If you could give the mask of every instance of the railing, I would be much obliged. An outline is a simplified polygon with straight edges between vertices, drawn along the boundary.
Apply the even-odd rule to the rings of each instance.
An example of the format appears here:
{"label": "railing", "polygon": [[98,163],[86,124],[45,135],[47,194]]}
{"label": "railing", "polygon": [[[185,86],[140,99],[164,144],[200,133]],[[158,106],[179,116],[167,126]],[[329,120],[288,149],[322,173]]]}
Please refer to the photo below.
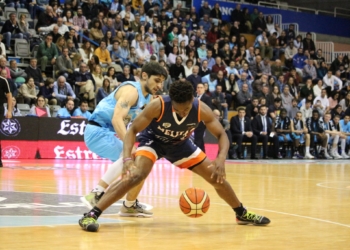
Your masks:
{"label": "railing", "polygon": [[350,57],[350,51],[337,51],[333,53],[333,60],[337,58],[339,55],[344,55],[342,56],[348,55],[346,56]]}
{"label": "railing", "polygon": [[[316,33],[312,32],[310,32],[311,34],[312,40],[316,43],[317,42],[317,38]],[[300,35],[303,37],[301,38],[305,38],[307,33],[309,32],[300,32],[295,34]]]}
{"label": "railing", "polygon": [[280,25],[278,26],[281,27],[282,23],[282,15],[280,14],[267,14],[263,16],[265,17],[265,21],[267,16],[271,16],[273,20],[273,23],[276,24],[276,23]]}
{"label": "railing", "polygon": [[281,29],[284,30],[289,29],[289,25],[292,24],[294,25],[294,30],[296,34],[299,34],[299,24],[297,23],[282,23]]}
{"label": "railing", "polygon": [[298,12],[311,12],[317,15],[321,13],[327,14],[335,17],[338,16],[336,15],[345,17],[350,18],[350,14],[337,13],[337,10],[341,10],[339,9],[350,11],[349,9],[339,8],[340,7],[335,7],[334,11],[316,10],[317,9],[303,7],[290,5],[285,3],[276,3],[261,1],[259,1],[258,4],[260,6],[274,7],[280,9],[290,10],[294,10]]}
{"label": "railing", "polygon": [[332,63],[334,54],[334,43],[332,42],[315,42],[316,50],[319,49],[321,49],[323,53],[324,59],[325,57],[325,62],[328,64]]}

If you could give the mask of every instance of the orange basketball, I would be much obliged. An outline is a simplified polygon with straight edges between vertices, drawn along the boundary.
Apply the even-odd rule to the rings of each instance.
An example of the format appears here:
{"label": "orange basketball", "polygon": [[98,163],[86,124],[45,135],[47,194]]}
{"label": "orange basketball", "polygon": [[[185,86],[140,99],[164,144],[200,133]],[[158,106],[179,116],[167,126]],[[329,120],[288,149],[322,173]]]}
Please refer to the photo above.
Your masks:
{"label": "orange basketball", "polygon": [[208,210],[210,205],[210,201],[209,197],[205,191],[201,189],[197,188],[188,188],[181,196],[179,200],[179,204],[181,209],[184,214],[192,218],[196,218],[200,217],[205,214]]}

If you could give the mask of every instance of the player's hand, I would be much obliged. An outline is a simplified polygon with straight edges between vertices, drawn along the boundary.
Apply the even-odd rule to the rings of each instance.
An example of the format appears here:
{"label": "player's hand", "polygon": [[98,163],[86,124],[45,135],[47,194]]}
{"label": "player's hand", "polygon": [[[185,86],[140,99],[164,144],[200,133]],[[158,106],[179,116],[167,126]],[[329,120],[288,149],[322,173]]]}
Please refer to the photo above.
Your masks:
{"label": "player's hand", "polygon": [[11,112],[7,112],[6,117],[7,119],[11,119],[12,117],[12,113]]}
{"label": "player's hand", "polygon": [[220,159],[222,158],[218,157],[208,166],[208,168],[212,168],[213,172],[211,176],[212,180],[216,175],[217,181],[217,183],[221,183],[222,184],[226,178],[225,167],[225,163],[224,165],[225,159]]}
{"label": "player's hand", "polygon": [[134,160],[129,160],[125,162],[124,161],[122,172],[122,178],[128,177],[132,176],[132,173],[133,171],[136,167],[134,163]]}

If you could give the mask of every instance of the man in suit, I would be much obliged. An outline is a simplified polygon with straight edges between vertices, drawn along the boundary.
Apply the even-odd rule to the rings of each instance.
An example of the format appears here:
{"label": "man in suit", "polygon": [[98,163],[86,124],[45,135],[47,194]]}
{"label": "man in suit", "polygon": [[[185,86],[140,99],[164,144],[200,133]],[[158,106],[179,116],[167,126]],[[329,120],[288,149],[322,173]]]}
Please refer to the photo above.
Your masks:
{"label": "man in suit", "polygon": [[267,111],[267,107],[265,105],[261,105],[259,108],[259,115],[258,115],[253,119],[252,124],[252,128],[254,133],[257,137],[258,141],[261,141],[263,144],[263,159],[268,159],[267,154],[267,149],[268,149],[267,145],[268,141],[273,142],[274,149],[273,150],[273,158],[277,159],[281,158],[279,152],[279,140],[277,135],[273,130],[272,132],[273,127],[272,120],[266,116]]}
{"label": "man in suit", "polygon": [[230,124],[230,128],[232,136],[232,141],[235,141],[238,146],[237,154],[239,159],[243,159],[242,152],[242,142],[251,142],[251,159],[257,159],[255,155],[256,154],[256,150],[257,136],[252,132],[251,121],[248,117],[244,116],[246,115],[245,108],[243,107],[239,107],[238,110],[238,116],[235,116],[231,118]]}
{"label": "man in suit", "polygon": [[[197,127],[194,131],[194,143],[204,152],[205,152],[204,141],[204,135],[206,128],[205,124],[202,122],[200,122]],[[204,84],[202,83],[198,83],[197,86],[196,90],[197,94],[196,97],[203,102],[212,109],[213,109],[212,105],[212,101],[210,97],[205,94]]]}

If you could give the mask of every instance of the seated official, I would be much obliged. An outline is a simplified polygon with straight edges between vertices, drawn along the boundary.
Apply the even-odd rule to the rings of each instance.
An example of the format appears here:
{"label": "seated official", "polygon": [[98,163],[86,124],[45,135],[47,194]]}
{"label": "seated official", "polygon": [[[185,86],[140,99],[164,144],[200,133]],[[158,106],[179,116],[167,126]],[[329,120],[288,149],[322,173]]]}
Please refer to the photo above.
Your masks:
{"label": "seated official", "polygon": [[256,152],[257,136],[253,133],[251,125],[251,120],[250,118],[246,116],[245,108],[243,107],[239,107],[238,110],[238,115],[231,118],[230,124],[230,128],[232,136],[232,141],[236,142],[238,147],[237,152],[238,157],[239,159],[243,159],[242,152],[243,154],[242,147],[242,142],[251,142],[251,159],[257,159],[256,154]]}
{"label": "seated official", "polygon": [[91,114],[88,110],[88,103],[87,101],[83,101],[79,104],[81,105],[76,109],[75,110],[73,114],[74,117],[77,117],[89,119],[91,115]]}
{"label": "seated official", "polygon": [[65,118],[70,117],[73,115],[74,109],[74,101],[70,99],[68,99],[66,103],[65,107],[62,108],[58,110],[57,115],[57,117]]}
{"label": "seated official", "polygon": [[266,116],[267,112],[267,108],[264,104],[259,107],[259,115],[255,116],[255,117],[252,122],[252,127],[253,133],[257,136],[258,140],[262,142],[263,144],[263,159],[268,159],[267,153],[268,147],[267,143],[269,141],[273,143],[273,158],[277,159],[281,158],[279,154],[279,142],[277,134],[273,131],[273,124],[271,119]]}
{"label": "seated official", "polygon": [[54,84],[53,91],[57,100],[58,104],[61,105],[65,103],[67,99],[68,100],[78,101],[80,100],[76,99],[76,96],[72,88],[69,83],[66,82],[66,78],[64,76],[60,76]]}
{"label": "seated official", "polygon": [[[300,144],[306,143],[305,144],[305,159],[312,159],[315,157],[310,154],[310,135],[308,132],[308,130],[303,121],[302,112],[298,111],[295,116],[291,121],[291,135],[293,142],[294,148],[294,152],[298,152],[299,150],[298,151]],[[298,158],[299,158],[297,154],[296,156]]]}
{"label": "seated official", "polygon": [[39,95],[36,100],[35,105],[32,106],[29,112],[30,115],[34,115],[40,117],[51,117],[50,113],[50,109],[49,108],[46,104],[46,102],[44,96],[40,95]]}

